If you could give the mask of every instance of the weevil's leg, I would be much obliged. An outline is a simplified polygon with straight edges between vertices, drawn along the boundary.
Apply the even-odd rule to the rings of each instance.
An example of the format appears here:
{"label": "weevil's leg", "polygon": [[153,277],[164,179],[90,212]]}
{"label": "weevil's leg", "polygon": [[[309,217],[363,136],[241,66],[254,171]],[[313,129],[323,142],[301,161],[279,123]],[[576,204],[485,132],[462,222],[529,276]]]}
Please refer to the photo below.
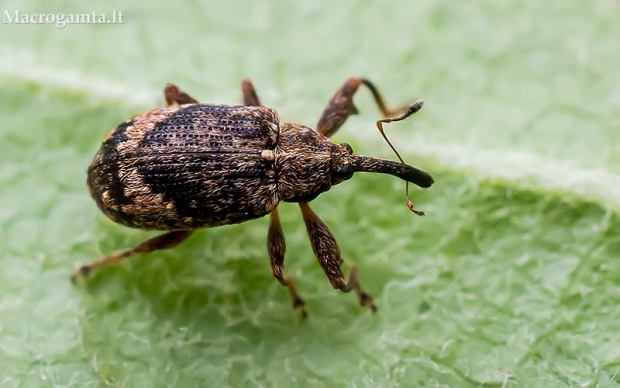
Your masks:
{"label": "weevil's leg", "polygon": [[318,132],[328,137],[330,137],[342,126],[349,116],[359,113],[353,102],[353,96],[358,89],[360,85],[364,84],[371,92],[384,118],[385,117],[390,117],[399,113],[406,108],[405,106],[394,109],[389,109],[386,105],[380,93],[373,83],[364,78],[349,78],[339,90],[334,95],[326,107],[316,127]]}
{"label": "weevil's leg", "polygon": [[83,265],[77,269],[71,277],[71,280],[75,282],[78,276],[86,277],[94,270],[109,265],[118,263],[137,253],[148,253],[157,250],[172,248],[178,245],[192,234],[194,230],[184,230],[180,231],[172,231],[145,241],[135,247],[116,251],[109,255],[89,264]]}
{"label": "weevil's leg", "polygon": [[357,275],[357,269],[354,267],[351,272],[348,282],[345,281],[341,268],[342,261],[339,248],[334,237],[325,224],[312,210],[309,206],[308,202],[300,202],[299,204],[307,230],[314,253],[333,287],[347,293],[353,290],[357,293],[359,300],[361,306],[367,306],[375,313],[377,309],[373,302],[373,297],[363,290],[359,282]]}
{"label": "weevil's leg", "polygon": [[299,295],[296,290],[295,278],[291,276],[285,278],[284,273],[284,259],[286,247],[283,231],[280,222],[278,210],[276,209],[270,213],[270,223],[267,243],[270,260],[270,264],[272,269],[273,275],[282,285],[287,287],[291,295],[293,307],[300,310],[303,319],[307,314],[305,308],[305,302]]}
{"label": "weevil's leg", "polygon": [[[276,207],[270,214],[270,223],[267,241],[268,252],[270,259],[270,263],[273,275],[283,286],[287,287],[292,299],[293,308],[300,310],[302,318],[307,318],[307,313],[304,300],[299,295],[296,290],[296,284],[293,276],[284,277],[284,259],[286,248],[285,240],[279,217],[279,213]],[[260,100],[252,83],[249,79],[242,80],[242,88],[244,103],[247,106],[261,106]]]}
{"label": "weevil's leg", "polygon": [[246,79],[242,81],[242,89],[243,95],[244,105],[249,106],[261,106],[260,100],[252,83],[250,79]]}
{"label": "weevil's leg", "polygon": [[164,93],[167,105],[170,106],[176,103],[178,105],[194,103],[198,103],[198,101],[190,96],[186,93],[179,89],[177,85],[173,83],[168,83],[164,89]]}

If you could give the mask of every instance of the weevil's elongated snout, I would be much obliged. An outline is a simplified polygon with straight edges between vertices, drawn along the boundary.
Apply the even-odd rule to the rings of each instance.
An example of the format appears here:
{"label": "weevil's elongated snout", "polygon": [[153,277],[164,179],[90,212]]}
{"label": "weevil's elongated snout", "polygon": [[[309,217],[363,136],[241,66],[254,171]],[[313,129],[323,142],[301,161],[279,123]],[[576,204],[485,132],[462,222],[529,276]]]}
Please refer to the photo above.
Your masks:
{"label": "weevil's elongated snout", "polygon": [[349,157],[350,167],[353,172],[371,172],[389,174],[397,177],[423,188],[429,188],[434,182],[434,181],[431,175],[427,173],[409,165],[397,162],[359,155],[350,155]]}

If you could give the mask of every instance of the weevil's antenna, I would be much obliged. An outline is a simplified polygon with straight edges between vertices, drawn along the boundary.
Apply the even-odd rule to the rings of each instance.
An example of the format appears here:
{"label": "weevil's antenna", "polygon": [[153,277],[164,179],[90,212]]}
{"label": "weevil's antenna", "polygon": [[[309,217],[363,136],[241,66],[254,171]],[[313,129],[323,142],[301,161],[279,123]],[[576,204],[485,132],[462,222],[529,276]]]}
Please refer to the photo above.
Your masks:
{"label": "weevil's antenna", "polygon": [[[383,123],[389,123],[394,122],[401,121],[406,119],[417,112],[422,108],[423,104],[423,100],[418,100],[411,105],[403,114],[397,117],[393,118],[387,118],[378,120],[376,124],[378,129],[385,140],[391,148],[395,153],[399,160],[402,164],[406,164],[400,155],[384,133]],[[406,180],[405,201],[406,205],[408,209],[419,216],[423,216],[426,214],[422,211],[416,210],[415,211],[413,203],[409,200],[409,182]]]}

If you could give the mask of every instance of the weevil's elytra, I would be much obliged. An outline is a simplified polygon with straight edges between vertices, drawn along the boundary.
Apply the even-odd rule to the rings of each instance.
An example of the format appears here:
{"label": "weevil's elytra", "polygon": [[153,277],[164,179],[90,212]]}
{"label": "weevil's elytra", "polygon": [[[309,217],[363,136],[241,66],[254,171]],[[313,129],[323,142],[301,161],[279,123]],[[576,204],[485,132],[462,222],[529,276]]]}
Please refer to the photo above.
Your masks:
{"label": "weevil's elytra", "polygon": [[[418,102],[405,109],[388,110],[375,86],[366,79],[350,78],[335,94],[327,106],[315,130],[303,125],[281,122],[275,109],[261,106],[257,93],[249,80],[243,81],[242,86],[245,106],[234,106],[201,104],[172,84],[166,85],[165,96],[169,106],[137,115],[117,126],[106,138],[88,169],[87,185],[89,192],[101,210],[113,221],[139,229],[169,231],[135,247],[115,252],[95,262],[81,267],[74,275],[88,275],[93,269],[121,261],[133,254],[174,247],[191,235],[195,229],[238,223],[270,214],[267,248],[274,277],[289,289],[294,306],[305,316],[305,303],[296,290],[294,279],[284,275],[284,257],[286,248],[277,208],[280,201],[299,203],[313,250],[333,287],[344,292],[355,290],[361,305],[376,309],[372,297],[361,288],[355,267],[346,282],[340,267],[342,261],[336,240],[324,223],[310,207],[309,202],[333,186],[351,178],[355,172],[374,172],[390,174],[425,188],[434,184],[430,175],[404,163],[397,153],[400,163],[355,154],[348,143],[334,144],[327,138],[338,130],[350,115],[358,113],[351,99],[362,83],[370,89],[385,119],[378,121],[377,126],[384,136],[382,123],[403,120],[419,110],[423,103]],[[407,207],[418,214],[424,215],[414,208],[406,196]]]}
{"label": "weevil's elytra", "polygon": [[[256,107],[188,104],[159,109],[133,117],[130,122],[121,124],[103,145],[89,169],[88,184],[99,207],[115,221],[134,228],[160,230],[182,230],[236,223],[263,216],[269,213],[277,206],[276,175],[274,163],[262,157],[263,150],[274,150],[279,133],[279,119],[275,110],[265,107]],[[110,192],[107,201],[104,192]]]}

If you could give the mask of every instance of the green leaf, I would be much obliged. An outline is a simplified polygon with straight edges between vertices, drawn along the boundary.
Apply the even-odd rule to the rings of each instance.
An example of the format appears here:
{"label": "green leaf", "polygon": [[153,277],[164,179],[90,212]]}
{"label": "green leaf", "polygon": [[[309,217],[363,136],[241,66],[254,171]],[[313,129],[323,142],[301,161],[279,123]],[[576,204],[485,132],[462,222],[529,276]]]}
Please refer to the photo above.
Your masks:
{"label": "green leaf", "polygon": [[[620,308],[620,218],[620,71],[620,4],[616,1],[482,2],[419,1],[398,3],[343,0],[339,2],[205,2],[201,4],[98,2],[92,4],[6,1],[3,10],[27,15],[124,12],[124,24],[70,24],[61,29],[49,24],[2,24],[0,38],[0,299],[0,387],[230,387],[587,386],[618,386],[620,381]],[[358,307],[354,296],[333,291],[312,254],[296,204],[283,204],[280,211],[287,240],[287,272],[295,276],[311,317],[301,323],[284,288],[272,278],[265,247],[267,220],[200,231],[177,248],[136,257],[95,274],[86,285],[73,286],[68,279],[75,264],[91,261],[114,250],[132,246],[154,234],[117,226],[100,213],[84,188],[85,169],[108,131],[130,116],[163,104],[161,92],[166,82],[174,82],[206,103],[239,103],[241,79],[252,77],[263,103],[277,108],[283,120],[314,126],[331,94],[351,75],[373,79],[391,105],[424,98],[424,109],[407,121],[386,125],[386,132],[407,161],[432,173],[437,183],[427,191],[412,190],[412,199],[427,217],[415,217],[404,207],[402,181],[364,173],[320,196],[312,205],[338,238],[347,271],[356,264],[364,287],[375,296],[380,311],[375,315]],[[361,114],[351,118],[333,140],[350,142],[358,153],[394,158],[373,125],[379,113],[363,89],[355,98]]]}

